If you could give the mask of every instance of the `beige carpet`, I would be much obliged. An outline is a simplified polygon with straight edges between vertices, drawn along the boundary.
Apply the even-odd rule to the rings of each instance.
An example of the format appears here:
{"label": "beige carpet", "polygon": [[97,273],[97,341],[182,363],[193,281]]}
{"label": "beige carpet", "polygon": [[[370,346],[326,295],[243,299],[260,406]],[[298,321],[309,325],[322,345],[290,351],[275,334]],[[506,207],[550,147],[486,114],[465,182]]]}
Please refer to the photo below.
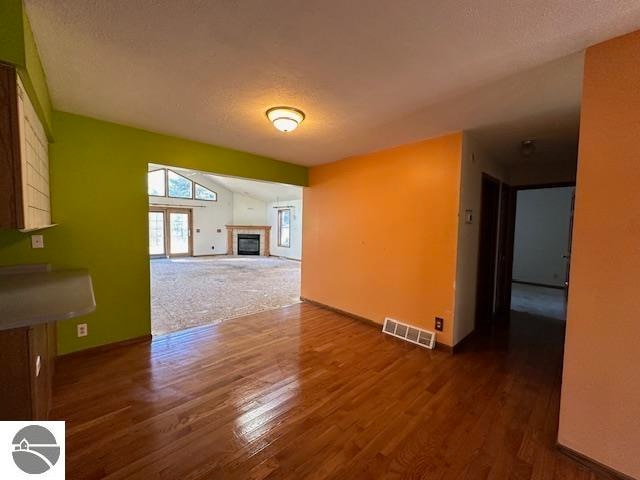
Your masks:
{"label": "beige carpet", "polygon": [[152,333],[156,335],[191,327],[219,322],[227,319],[293,304],[299,302],[300,290],[300,262],[273,257],[229,256],[218,256],[214,257],[197,257],[151,260]]}

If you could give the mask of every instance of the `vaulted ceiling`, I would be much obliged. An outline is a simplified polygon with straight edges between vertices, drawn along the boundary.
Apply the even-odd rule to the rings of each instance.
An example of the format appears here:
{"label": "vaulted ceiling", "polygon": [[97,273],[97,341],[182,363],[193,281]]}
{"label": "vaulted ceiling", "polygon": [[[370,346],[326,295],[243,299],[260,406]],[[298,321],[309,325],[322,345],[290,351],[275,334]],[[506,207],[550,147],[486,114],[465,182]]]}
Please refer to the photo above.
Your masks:
{"label": "vaulted ceiling", "polygon": [[[517,122],[527,131],[558,121],[568,131],[576,132],[579,108],[582,61],[581,51],[590,45],[640,28],[640,3],[636,0],[450,0],[338,0],[316,1],[282,0],[205,1],[139,0],[26,0],[27,9],[46,71],[55,109],[66,111],[308,165],[317,164],[462,129],[479,129],[499,138],[524,134],[513,130]],[[304,109],[308,117],[298,130],[288,135],[276,131],[266,120],[264,110],[281,103]]]}
{"label": "vaulted ceiling", "polygon": [[[238,193],[267,203],[272,202],[299,200],[302,198],[302,187],[278,183],[254,180],[242,178],[217,175],[171,166],[167,166],[155,164],[149,164],[149,171],[156,170],[162,168],[168,168],[175,171],[184,176],[191,179],[195,176],[202,175],[215,185],[220,186],[234,193]],[[207,187],[213,187],[209,184],[203,184]],[[194,179],[197,183],[200,180]]]}

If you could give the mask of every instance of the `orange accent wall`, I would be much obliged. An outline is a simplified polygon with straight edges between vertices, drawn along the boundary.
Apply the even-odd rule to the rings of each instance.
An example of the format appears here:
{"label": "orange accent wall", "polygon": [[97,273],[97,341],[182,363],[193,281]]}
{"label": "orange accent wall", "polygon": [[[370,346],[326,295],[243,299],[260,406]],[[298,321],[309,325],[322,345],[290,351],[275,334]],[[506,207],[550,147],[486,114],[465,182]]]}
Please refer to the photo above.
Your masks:
{"label": "orange accent wall", "polygon": [[625,474],[640,479],[640,31],[588,48],[586,55],[582,105],[573,248],[559,431],[559,443]]}
{"label": "orange accent wall", "polygon": [[462,135],[458,133],[311,168],[309,174],[309,186],[304,192],[302,291],[303,297],[382,323],[387,316],[433,330],[435,315],[445,318],[445,332],[438,332],[438,341],[448,345],[452,345],[452,324],[453,318]]}

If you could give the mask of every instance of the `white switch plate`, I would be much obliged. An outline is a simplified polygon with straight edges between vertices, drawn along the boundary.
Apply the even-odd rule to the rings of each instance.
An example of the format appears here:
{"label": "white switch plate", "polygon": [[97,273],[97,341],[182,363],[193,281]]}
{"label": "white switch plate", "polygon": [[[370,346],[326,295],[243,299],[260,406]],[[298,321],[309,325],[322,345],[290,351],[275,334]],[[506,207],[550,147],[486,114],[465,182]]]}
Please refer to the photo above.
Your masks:
{"label": "white switch plate", "polygon": [[87,324],[85,323],[83,324],[78,324],[77,327],[77,337],[84,337],[88,335],[88,331]]}
{"label": "white switch plate", "polygon": [[31,235],[31,246],[33,249],[37,249],[44,248],[44,242],[43,235]]}

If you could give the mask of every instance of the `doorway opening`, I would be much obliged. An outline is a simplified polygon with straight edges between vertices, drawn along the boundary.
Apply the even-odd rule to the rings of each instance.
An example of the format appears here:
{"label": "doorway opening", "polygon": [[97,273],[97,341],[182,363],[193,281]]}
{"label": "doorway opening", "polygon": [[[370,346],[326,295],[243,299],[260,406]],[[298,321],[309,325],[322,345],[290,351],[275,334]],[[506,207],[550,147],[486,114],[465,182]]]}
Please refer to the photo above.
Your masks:
{"label": "doorway opening", "polygon": [[163,165],[149,164],[148,171],[149,212],[148,217],[152,326],[152,335],[160,335],[192,327],[210,324],[300,302],[300,270],[302,231],[302,187],[225,176]]}
{"label": "doorway opening", "polygon": [[498,253],[498,231],[500,196],[500,181],[486,174],[482,174],[480,223],[479,246],[475,322],[475,330],[484,331],[490,330],[493,324],[493,316],[495,305],[496,279],[496,261]]}
{"label": "doorway opening", "polygon": [[480,332],[491,332],[495,326],[508,321],[510,312],[519,312],[557,320],[565,320],[569,285],[571,248],[575,194],[575,182],[556,184],[520,186],[511,186],[483,173],[482,180],[475,328]]}
{"label": "doorway opening", "polygon": [[560,320],[566,320],[566,305],[568,295],[575,187],[573,183],[563,185],[535,186],[517,188],[514,236],[511,305],[512,310]]}

